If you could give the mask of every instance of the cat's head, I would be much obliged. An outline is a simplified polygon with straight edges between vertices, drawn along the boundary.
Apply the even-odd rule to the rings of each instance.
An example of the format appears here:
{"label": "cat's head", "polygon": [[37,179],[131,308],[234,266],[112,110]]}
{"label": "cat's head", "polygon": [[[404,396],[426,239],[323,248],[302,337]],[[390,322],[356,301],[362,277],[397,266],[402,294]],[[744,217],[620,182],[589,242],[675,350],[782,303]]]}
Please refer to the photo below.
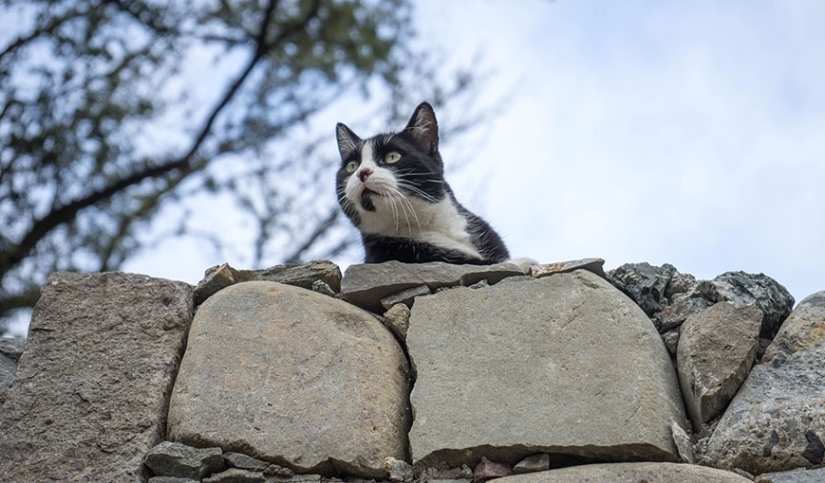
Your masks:
{"label": "cat's head", "polygon": [[398,230],[404,224],[410,226],[410,217],[415,217],[419,207],[438,203],[445,198],[448,188],[443,177],[443,164],[438,149],[438,126],[432,106],[425,102],[417,107],[407,125],[401,132],[381,134],[363,140],[344,124],[339,123],[336,128],[338,146],[342,161],[337,176],[336,184],[338,200],[345,214],[364,232],[389,235],[393,225]]}

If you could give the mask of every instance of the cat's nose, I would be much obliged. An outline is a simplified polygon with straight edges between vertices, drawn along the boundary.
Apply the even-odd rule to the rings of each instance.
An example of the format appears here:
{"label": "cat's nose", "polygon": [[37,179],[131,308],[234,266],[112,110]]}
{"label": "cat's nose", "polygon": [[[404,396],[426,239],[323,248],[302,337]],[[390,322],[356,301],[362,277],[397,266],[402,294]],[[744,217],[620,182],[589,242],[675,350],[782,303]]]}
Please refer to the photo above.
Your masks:
{"label": "cat's nose", "polygon": [[358,172],[358,177],[361,181],[362,183],[366,181],[366,180],[373,172],[374,171],[368,168],[364,168]]}

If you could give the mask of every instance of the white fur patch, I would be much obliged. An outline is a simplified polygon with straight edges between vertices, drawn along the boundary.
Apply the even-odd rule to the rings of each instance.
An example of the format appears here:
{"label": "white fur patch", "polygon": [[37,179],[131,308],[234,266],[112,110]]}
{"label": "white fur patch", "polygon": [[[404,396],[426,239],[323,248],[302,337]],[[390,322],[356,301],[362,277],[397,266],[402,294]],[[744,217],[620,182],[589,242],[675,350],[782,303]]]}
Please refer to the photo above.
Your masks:
{"label": "white fur patch", "polygon": [[[416,197],[409,196],[400,188],[393,172],[374,163],[372,145],[368,143],[362,147],[360,167],[347,179],[345,195],[353,203],[360,217],[360,230],[365,233],[386,236],[406,238],[429,244],[443,249],[458,251],[472,257],[482,258],[478,251],[472,244],[465,217],[461,215],[448,197],[435,203],[428,202]],[[361,197],[366,188],[378,194],[370,195],[370,199],[376,211],[367,211],[361,205]],[[374,171],[367,178],[365,182],[361,182],[358,173],[365,169]]]}

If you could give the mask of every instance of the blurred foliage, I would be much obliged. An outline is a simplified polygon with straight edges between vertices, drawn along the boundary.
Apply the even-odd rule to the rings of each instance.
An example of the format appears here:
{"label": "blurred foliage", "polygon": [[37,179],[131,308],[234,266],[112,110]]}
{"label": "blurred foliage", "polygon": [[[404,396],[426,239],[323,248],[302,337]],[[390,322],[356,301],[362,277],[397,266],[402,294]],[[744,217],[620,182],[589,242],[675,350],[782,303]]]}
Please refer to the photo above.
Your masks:
{"label": "blurred foliage", "polygon": [[[371,110],[346,111],[345,121],[361,120],[386,127],[403,122],[413,106],[425,98],[437,106],[461,105],[452,110],[471,111],[474,76],[467,72],[443,72],[436,57],[417,48],[410,0],[178,0],[173,2],[109,0],[0,0],[0,99],[0,324],[17,310],[34,306],[45,278],[53,271],[116,271],[130,256],[171,237],[195,237],[205,246],[220,250],[227,244],[229,222],[216,215],[208,228],[189,223],[205,196],[228,203],[250,220],[251,265],[336,255],[358,243],[351,229],[340,223],[330,171],[337,162],[322,146],[334,146],[332,125],[315,130],[313,120],[344,98],[361,98]],[[470,128],[476,121],[469,117],[453,125],[455,133]]]}

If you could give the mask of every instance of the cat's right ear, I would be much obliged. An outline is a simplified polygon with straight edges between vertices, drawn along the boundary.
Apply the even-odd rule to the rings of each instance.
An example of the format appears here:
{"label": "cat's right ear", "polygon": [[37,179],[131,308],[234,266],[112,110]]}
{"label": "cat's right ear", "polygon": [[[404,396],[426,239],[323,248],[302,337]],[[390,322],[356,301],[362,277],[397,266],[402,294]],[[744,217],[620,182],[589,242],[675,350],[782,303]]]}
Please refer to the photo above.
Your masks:
{"label": "cat's right ear", "polygon": [[336,126],[336,134],[339,152],[343,161],[349,158],[357,152],[359,143],[362,141],[352,130],[342,123],[338,123]]}

